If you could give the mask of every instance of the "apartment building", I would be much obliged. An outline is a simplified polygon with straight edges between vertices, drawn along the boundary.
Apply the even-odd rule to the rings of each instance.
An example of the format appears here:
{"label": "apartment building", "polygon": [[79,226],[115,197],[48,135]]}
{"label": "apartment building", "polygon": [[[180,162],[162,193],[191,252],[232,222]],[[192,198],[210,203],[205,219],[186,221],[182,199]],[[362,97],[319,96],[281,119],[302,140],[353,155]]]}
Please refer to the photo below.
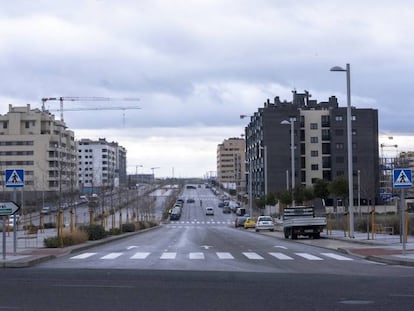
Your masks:
{"label": "apartment building", "polygon": [[[246,157],[248,165],[248,169],[251,173],[252,193],[255,198],[270,192],[275,193],[286,190],[291,189],[292,179],[291,143],[293,139],[294,163],[294,186],[310,186],[318,179],[323,179],[331,181],[340,176],[347,177],[347,107],[339,107],[336,97],[332,96],[327,102],[318,102],[310,99],[311,95],[307,91],[300,93],[293,91],[293,100],[280,102],[279,97],[275,97],[274,102],[266,101],[262,107],[250,117],[250,121],[245,129],[246,145]],[[357,198],[358,185],[362,196],[379,201],[379,167],[378,132],[378,112],[374,109],[363,109],[352,107],[352,133],[354,193]],[[293,136],[291,131],[293,126]]]}
{"label": "apartment building", "polygon": [[88,193],[99,192],[104,188],[118,187],[120,184],[125,185],[127,181],[126,166],[126,149],[115,142],[108,142],[103,138],[98,140],[82,139],[78,142],[78,162],[79,172],[78,170],[79,187],[83,193]]}
{"label": "apartment building", "polygon": [[73,131],[69,130],[63,121],[55,120],[55,116],[47,111],[43,111],[37,108],[31,109],[30,105],[19,107],[13,107],[9,104],[9,111],[4,115],[0,115],[0,182],[2,186],[4,199],[9,199],[12,189],[5,187],[5,169],[23,169],[25,174],[24,192],[26,201],[35,201],[42,198],[61,193],[69,193],[76,192],[78,186],[76,153],[77,149]]}
{"label": "apartment building", "polygon": [[217,179],[219,183],[228,189],[236,189],[240,192],[245,192],[245,140],[241,138],[230,138],[224,140],[217,148]]}

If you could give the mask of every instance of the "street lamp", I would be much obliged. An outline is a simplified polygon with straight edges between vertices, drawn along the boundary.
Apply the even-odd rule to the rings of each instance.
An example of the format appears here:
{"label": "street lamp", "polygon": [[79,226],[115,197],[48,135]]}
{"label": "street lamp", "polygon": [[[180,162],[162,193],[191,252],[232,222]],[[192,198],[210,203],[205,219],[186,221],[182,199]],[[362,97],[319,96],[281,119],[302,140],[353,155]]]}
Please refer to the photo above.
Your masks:
{"label": "street lamp", "polygon": [[159,169],[161,167],[151,167],[153,180],[155,183],[155,178],[154,171],[155,169]]}
{"label": "street lamp", "polygon": [[354,223],[353,200],[353,174],[352,151],[352,124],[351,107],[350,72],[350,64],[347,63],[345,69],[341,67],[337,66],[332,67],[329,71],[338,72],[346,72],[347,96],[347,132],[348,166],[348,178],[349,204],[350,226],[350,237],[354,239]]}
{"label": "street lamp", "polygon": [[135,176],[136,174],[135,179],[137,185],[138,183],[138,167],[143,167],[143,165],[136,165],[136,172]]}
{"label": "street lamp", "polygon": [[292,207],[295,207],[294,191],[295,185],[295,163],[294,158],[295,154],[294,149],[295,149],[294,144],[294,126],[295,118],[291,117],[290,119],[289,117],[289,121],[285,120],[282,121],[281,124],[286,125],[290,125],[291,129],[291,142],[290,146],[291,150],[291,179],[292,203]]}

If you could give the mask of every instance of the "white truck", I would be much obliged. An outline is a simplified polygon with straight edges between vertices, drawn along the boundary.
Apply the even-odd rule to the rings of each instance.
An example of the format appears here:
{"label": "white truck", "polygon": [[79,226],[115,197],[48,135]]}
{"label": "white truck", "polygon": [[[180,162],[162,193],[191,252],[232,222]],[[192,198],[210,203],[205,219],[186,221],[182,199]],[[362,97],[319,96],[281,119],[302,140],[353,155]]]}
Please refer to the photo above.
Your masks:
{"label": "white truck", "polygon": [[312,237],[315,239],[320,239],[320,233],[323,231],[327,224],[326,217],[315,217],[314,207],[298,206],[296,207],[292,207],[284,208],[283,221],[283,229],[285,238],[297,239],[299,235],[300,236],[305,236]]}

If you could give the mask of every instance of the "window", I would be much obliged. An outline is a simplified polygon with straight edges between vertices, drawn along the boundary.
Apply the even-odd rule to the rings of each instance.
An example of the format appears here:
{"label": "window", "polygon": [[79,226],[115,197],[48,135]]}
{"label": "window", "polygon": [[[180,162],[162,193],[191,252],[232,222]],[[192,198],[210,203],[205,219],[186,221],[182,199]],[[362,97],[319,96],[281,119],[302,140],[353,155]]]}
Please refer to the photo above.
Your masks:
{"label": "window", "polygon": [[311,152],[311,156],[314,157],[318,157],[318,150],[312,150]]}
{"label": "window", "polygon": [[310,129],[314,130],[318,129],[318,124],[316,123],[311,123],[310,125]]}
{"label": "window", "polygon": [[319,165],[317,164],[312,164],[311,166],[311,170],[313,170],[314,171],[319,169]]}
{"label": "window", "polygon": [[312,142],[310,143],[318,143],[318,137],[311,137],[310,141]]}
{"label": "window", "polygon": [[335,116],[335,121],[343,121],[343,116],[339,115]]}
{"label": "window", "polygon": [[344,148],[344,144],[342,143],[336,143],[335,146],[336,150],[343,150]]}
{"label": "window", "polygon": [[330,116],[328,115],[323,115],[321,118],[322,127],[329,127],[330,125]]}
{"label": "window", "polygon": [[322,140],[330,140],[330,130],[328,129],[322,129]]}

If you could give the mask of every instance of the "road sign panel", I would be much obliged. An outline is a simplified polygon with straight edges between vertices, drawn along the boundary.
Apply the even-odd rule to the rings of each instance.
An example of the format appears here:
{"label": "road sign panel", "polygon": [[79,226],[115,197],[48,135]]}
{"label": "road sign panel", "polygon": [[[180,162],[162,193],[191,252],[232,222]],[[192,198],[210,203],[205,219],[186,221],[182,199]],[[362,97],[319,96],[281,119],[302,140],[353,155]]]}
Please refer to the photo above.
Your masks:
{"label": "road sign panel", "polygon": [[0,216],[5,216],[12,215],[18,211],[20,207],[20,206],[11,201],[9,202],[0,202]]}
{"label": "road sign panel", "polygon": [[6,181],[6,187],[24,187],[24,170],[22,169],[7,169],[5,173]]}
{"label": "road sign panel", "polygon": [[412,176],[411,169],[393,169],[393,174],[394,188],[408,188],[412,187]]}

